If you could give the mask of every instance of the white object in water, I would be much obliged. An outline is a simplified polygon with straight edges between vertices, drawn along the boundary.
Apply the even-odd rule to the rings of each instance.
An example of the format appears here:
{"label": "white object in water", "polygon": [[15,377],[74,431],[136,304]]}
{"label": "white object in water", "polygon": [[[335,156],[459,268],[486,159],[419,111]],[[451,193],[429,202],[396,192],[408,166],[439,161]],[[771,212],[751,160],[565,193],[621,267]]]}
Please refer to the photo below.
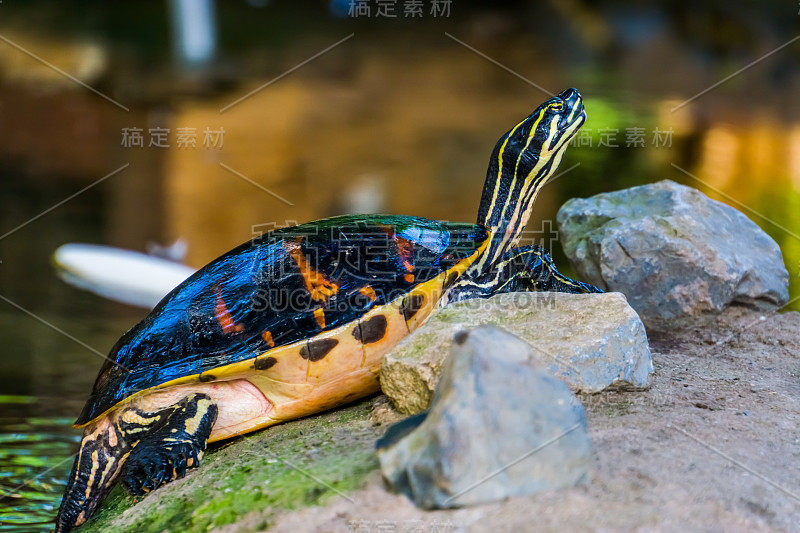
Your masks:
{"label": "white object in water", "polygon": [[70,243],[61,246],[54,252],[53,260],[60,277],[69,284],[112,300],[140,307],[152,308],[170,291],[195,272],[192,268],[172,261],[129,250],[99,245]]}
{"label": "white object in water", "polygon": [[203,65],[213,58],[216,48],[216,31],[215,6],[213,0],[171,0],[170,5],[172,17],[172,27],[175,38],[175,45],[180,59],[190,65]]}

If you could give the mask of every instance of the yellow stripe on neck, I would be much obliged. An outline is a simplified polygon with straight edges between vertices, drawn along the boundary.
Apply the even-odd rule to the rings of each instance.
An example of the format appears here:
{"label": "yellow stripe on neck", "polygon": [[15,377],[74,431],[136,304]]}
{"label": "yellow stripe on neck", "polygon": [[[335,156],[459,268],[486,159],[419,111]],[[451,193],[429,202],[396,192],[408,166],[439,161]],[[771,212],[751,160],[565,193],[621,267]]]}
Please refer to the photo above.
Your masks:
{"label": "yellow stripe on neck", "polygon": [[[510,198],[520,178],[518,174],[519,165],[524,153],[528,150],[543,116],[542,109],[533,124],[525,146],[519,153],[516,159],[513,176],[508,190],[509,196],[503,204],[498,223],[491,227],[495,238],[499,238],[497,245],[492,247],[493,253],[482,258],[480,262],[480,266],[497,261],[504,251],[516,244],[527,220],[530,216],[530,212],[522,213],[525,222],[519,227],[515,226],[514,221],[519,218],[521,211],[530,211],[525,209],[522,200],[531,186],[527,182],[531,176],[536,174],[549,160],[549,154],[544,153],[544,145],[537,162],[533,169],[523,178],[526,183],[521,189],[518,198]],[[497,207],[497,194],[502,176],[502,166],[501,164],[496,180],[495,194],[489,212],[490,216]],[[514,211],[504,233],[497,230],[503,225],[507,211],[512,202]],[[551,123],[549,138],[552,138],[553,132],[557,126],[557,120],[555,117]],[[499,161],[502,162],[502,154],[506,149],[507,138],[500,150]],[[521,125],[526,121],[523,121],[514,128],[509,136]],[[511,234],[508,229],[515,229]]]}

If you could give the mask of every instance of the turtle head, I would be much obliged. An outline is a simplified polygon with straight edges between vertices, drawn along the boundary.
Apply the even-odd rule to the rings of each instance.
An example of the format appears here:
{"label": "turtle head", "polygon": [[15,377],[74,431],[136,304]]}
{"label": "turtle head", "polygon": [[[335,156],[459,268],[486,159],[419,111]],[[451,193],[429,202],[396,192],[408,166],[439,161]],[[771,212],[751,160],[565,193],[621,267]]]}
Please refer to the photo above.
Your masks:
{"label": "turtle head", "polygon": [[569,142],[585,122],[586,116],[581,95],[576,89],[570,88],[547,100],[499,139],[490,158],[477,221],[493,231],[493,242],[476,266],[484,269],[493,264],[506,252],[517,245],[530,215],[531,209],[538,192],[557,168]]}
{"label": "turtle head", "polygon": [[523,180],[532,180],[549,175],[548,171],[557,167],[569,141],[585,122],[586,116],[581,95],[576,89],[570,88],[546,101],[498,141],[495,151],[498,156],[502,155],[504,164],[509,163],[516,166],[504,169],[511,171]]}

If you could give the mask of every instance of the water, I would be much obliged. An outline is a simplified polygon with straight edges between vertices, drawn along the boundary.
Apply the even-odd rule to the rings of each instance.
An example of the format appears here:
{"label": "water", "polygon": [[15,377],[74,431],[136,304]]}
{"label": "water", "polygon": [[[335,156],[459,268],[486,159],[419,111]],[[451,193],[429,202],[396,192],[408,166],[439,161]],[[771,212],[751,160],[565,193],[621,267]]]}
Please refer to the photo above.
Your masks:
{"label": "water", "polygon": [[58,507],[69,470],[78,438],[74,431],[70,431],[71,419],[66,417],[42,416],[49,410],[48,405],[54,403],[52,399],[27,396],[7,396],[0,396],[0,408],[3,414],[0,418],[0,492],[3,520],[0,526],[0,531],[51,531],[54,514]]}
{"label": "water", "polygon": [[[0,394],[0,531],[50,531],[79,440],[79,432],[70,427],[85,400],[101,361],[97,355],[36,320],[21,313],[4,311],[0,315],[0,329],[5,332],[2,390],[18,394]],[[106,347],[126,327],[109,312],[110,324],[98,317],[88,320],[77,317],[55,316],[37,309],[36,316],[91,345]],[[74,310],[78,311],[85,300],[77,295]],[[97,309],[102,312],[105,304],[101,302]]]}
{"label": "water", "polygon": [[[103,195],[88,192],[42,218],[0,240],[0,330],[3,342],[0,357],[0,531],[50,531],[81,433],[71,427],[87,396],[102,360],[93,350],[106,353],[114,341],[142,316],[143,311],[111,303],[68,287],[55,276],[49,258],[55,248],[67,241],[99,242],[108,227],[103,220]],[[74,185],[59,177],[19,179],[20,174],[7,170],[0,175],[0,224],[4,233],[37,215],[75,191]]]}

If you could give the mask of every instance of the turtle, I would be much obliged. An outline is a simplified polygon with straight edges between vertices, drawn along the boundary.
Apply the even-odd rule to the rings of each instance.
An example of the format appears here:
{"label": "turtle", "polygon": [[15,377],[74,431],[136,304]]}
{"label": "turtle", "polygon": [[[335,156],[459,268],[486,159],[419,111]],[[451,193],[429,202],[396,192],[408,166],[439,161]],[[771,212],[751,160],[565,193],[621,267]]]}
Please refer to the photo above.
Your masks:
{"label": "turtle", "polygon": [[346,215],[268,231],[215,259],[176,287],[142,320],[117,341],[100,370],[91,393],[74,426],[84,431],[56,519],[56,532],[63,533],[81,525],[91,516],[118,478],[133,495],[145,494],[199,466],[208,444],[349,403],[379,391],[381,357],[446,303],[507,292],[545,290],[578,293],[603,292],[595,287],[560,274],[546,250],[538,246],[518,246],[538,192],[559,165],[568,144],[587,118],[579,91],[571,88],[549,99],[500,138],[491,155],[476,223],[446,222],[401,215]]}

